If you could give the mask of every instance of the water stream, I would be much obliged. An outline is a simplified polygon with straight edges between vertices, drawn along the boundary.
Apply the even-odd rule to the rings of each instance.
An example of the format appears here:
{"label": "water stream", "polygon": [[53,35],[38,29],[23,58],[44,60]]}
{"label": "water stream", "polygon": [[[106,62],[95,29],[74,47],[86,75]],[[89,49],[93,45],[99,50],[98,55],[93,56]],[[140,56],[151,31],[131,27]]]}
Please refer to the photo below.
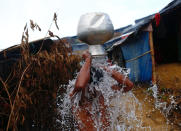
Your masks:
{"label": "water stream", "polygon": [[[88,88],[89,92],[94,92],[95,88],[99,93],[100,94],[102,94],[104,98],[104,102],[107,108],[108,119],[110,124],[109,125],[108,130],[113,131],[126,131],[139,130],[137,131],[143,130],[150,131],[154,129],[153,125],[145,124],[145,118],[142,117],[145,115],[144,111],[144,102],[140,102],[140,101],[135,95],[132,91],[130,91],[126,93],[122,93],[122,90],[118,91],[116,91],[112,90],[111,86],[115,84],[119,84],[110,76],[111,75],[100,68],[103,66],[109,66],[110,69],[112,69],[116,70],[125,75],[125,79],[126,77],[130,73],[130,69],[128,69],[122,68],[116,65],[114,65],[110,66],[107,62],[106,58],[94,58],[92,61],[92,66],[103,71],[103,79],[102,77],[99,83],[100,84],[95,84],[94,82],[90,83]],[[66,93],[62,94],[57,97],[58,112],[61,117],[61,119],[57,120],[57,122],[60,126],[61,130],[78,130],[78,126],[77,123],[82,124],[81,121],[77,121],[72,113],[72,106],[75,106],[74,111],[79,110],[79,103],[81,100],[81,92],[77,93],[72,100],[69,95],[70,94],[74,88],[74,87],[76,79],[70,80],[68,85],[61,85],[63,86],[59,88],[66,87]],[[168,112],[170,108],[166,107],[166,103],[162,103],[158,100],[157,96],[157,86],[155,85],[151,87],[148,89],[153,91],[153,95],[155,99],[155,107],[159,109],[162,107],[164,112]],[[89,111],[92,116],[100,116],[98,99],[94,98],[92,101],[92,107]],[[99,131],[103,130],[102,127],[101,120],[96,118],[91,118],[93,119],[96,126],[97,131]],[[164,130],[168,128],[168,127],[164,125],[165,126],[158,129]],[[94,76],[96,74],[93,74],[93,82],[97,80]],[[86,96],[89,97],[89,93],[85,93]],[[124,83],[122,86],[123,86],[124,89]]]}

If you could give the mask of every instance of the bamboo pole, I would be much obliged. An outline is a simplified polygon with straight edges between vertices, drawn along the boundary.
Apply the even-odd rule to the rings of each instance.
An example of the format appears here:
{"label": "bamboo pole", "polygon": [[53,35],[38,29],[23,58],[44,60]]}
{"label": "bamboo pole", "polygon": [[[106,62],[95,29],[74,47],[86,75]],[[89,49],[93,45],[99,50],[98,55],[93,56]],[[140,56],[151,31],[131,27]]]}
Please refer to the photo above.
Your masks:
{"label": "bamboo pole", "polygon": [[155,61],[154,52],[153,39],[153,32],[151,31],[149,31],[149,43],[151,52],[152,66],[152,80],[153,84],[156,84],[156,69],[155,64],[156,66]]}

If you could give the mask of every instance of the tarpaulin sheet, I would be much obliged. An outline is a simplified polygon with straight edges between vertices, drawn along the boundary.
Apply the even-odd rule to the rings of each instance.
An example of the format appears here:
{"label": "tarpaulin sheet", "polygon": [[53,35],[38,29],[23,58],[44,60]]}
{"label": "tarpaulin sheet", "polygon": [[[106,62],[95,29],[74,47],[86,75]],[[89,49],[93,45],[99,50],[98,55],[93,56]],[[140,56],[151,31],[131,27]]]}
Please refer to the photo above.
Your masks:
{"label": "tarpaulin sheet", "polygon": [[137,38],[131,41],[127,42],[122,45],[121,46],[123,53],[124,58],[126,62],[126,68],[130,68],[131,70],[131,74],[130,72],[129,78],[134,82],[147,82],[151,81],[152,77],[152,65],[151,54],[149,53],[150,49],[149,42],[149,33],[147,32],[141,32],[141,33],[137,35]]}
{"label": "tarpaulin sheet", "polygon": [[158,13],[163,14],[165,14],[173,10],[173,9],[180,8],[181,4],[181,0],[174,0],[171,2],[164,8]]}
{"label": "tarpaulin sheet", "polygon": [[[0,79],[1,77],[4,82],[7,78],[8,78],[10,73],[11,73],[13,69],[15,64],[20,60],[22,55],[21,52],[21,45],[16,45],[18,46],[14,46],[6,49],[0,52]],[[40,49],[41,47],[41,50],[45,50],[49,52],[51,47],[53,43],[53,40],[49,39],[41,39],[43,40],[39,40],[32,42],[29,43],[29,53],[32,54],[36,54]],[[42,44],[43,42],[43,46]]]}
{"label": "tarpaulin sheet", "polygon": [[73,52],[76,51],[88,50],[88,45],[84,43],[80,43],[71,45],[72,46],[72,50]]}

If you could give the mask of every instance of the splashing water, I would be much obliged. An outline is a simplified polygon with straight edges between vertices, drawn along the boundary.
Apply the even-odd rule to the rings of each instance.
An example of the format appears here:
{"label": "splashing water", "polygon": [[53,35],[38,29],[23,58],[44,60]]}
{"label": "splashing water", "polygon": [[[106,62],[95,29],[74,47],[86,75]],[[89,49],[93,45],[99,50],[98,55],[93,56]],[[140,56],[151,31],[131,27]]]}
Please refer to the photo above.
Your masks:
{"label": "splashing water", "polygon": [[158,90],[158,86],[156,85],[154,85],[149,88],[147,89],[150,90],[153,92],[153,96],[155,101],[155,108],[160,110],[163,114],[165,117],[167,121],[167,125],[169,123],[168,119],[167,119],[172,108],[175,108],[176,104],[176,101],[174,100],[174,96],[170,96],[169,98],[170,100],[170,104],[169,104],[166,102],[161,102],[159,98],[158,99],[158,95],[159,97],[158,92],[159,94]]}
{"label": "splashing water", "polygon": [[[88,88],[89,92],[94,92],[94,89],[100,93],[98,94],[102,94],[104,98],[104,102],[107,108],[107,112],[109,121],[109,126],[108,130],[123,131],[128,130],[126,131],[133,130],[151,130],[151,128],[142,126],[142,121],[140,118],[141,114],[138,115],[136,114],[137,110],[141,110],[142,106],[141,104],[132,92],[133,91],[130,91],[126,93],[122,93],[122,90],[118,91],[116,91],[112,90],[111,86],[117,84],[118,84],[111,76],[110,74],[102,70],[103,72],[103,77],[99,83],[99,84],[90,83]],[[74,105],[74,111],[79,110],[79,103],[81,100],[81,92],[79,92],[75,95],[73,100],[70,99],[69,94],[73,91],[76,79],[76,77],[74,80],[70,81],[65,93],[57,97],[58,101],[57,102],[59,113],[61,117],[61,120],[57,120],[57,124],[58,122],[61,126],[61,130],[68,130],[73,129],[78,130],[77,122],[78,123],[84,124],[79,121],[75,122],[75,119],[72,113],[72,105]],[[92,61],[92,66],[96,68],[97,69],[103,66],[109,66],[107,62],[106,58],[94,58]],[[99,105],[97,97],[92,100],[92,107],[89,111],[92,116],[96,116],[99,109]],[[116,70],[125,75],[125,79],[127,77],[130,72],[130,70],[128,69],[122,68],[116,65],[113,65],[109,68]],[[102,124],[100,119],[91,118],[94,120],[94,125],[96,125],[96,129],[101,131],[102,129]],[[93,72],[93,81],[96,80],[94,76],[96,75]],[[89,93],[85,93],[85,96],[89,97]],[[124,89],[124,82],[122,86]],[[103,115],[100,112],[99,113],[99,115]]]}
{"label": "splashing water", "polygon": [[155,100],[155,107],[159,109],[163,108],[161,109],[166,110],[167,109],[166,104],[168,103],[164,102],[160,102],[158,98],[158,89],[157,85],[154,85],[151,87],[147,89],[150,90],[153,92],[153,96]]}

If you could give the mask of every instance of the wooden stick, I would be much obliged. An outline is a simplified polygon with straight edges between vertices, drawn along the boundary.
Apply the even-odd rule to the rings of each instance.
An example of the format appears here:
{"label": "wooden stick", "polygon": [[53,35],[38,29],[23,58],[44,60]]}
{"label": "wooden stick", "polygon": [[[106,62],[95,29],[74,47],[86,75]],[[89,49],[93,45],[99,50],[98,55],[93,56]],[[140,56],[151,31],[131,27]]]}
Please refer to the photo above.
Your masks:
{"label": "wooden stick", "polygon": [[149,43],[151,52],[152,64],[152,80],[153,84],[156,84],[156,76],[155,63],[154,51],[153,38],[153,34],[152,33],[154,32],[150,31],[149,32]]}

